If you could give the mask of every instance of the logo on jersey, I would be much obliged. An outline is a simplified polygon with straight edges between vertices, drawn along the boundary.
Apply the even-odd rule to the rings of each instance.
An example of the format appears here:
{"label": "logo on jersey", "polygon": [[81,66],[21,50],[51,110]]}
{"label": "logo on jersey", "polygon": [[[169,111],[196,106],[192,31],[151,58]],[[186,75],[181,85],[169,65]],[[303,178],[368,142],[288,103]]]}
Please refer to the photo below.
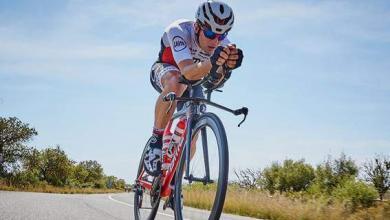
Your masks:
{"label": "logo on jersey", "polygon": [[182,37],[178,36],[175,36],[173,39],[173,47],[176,52],[178,52],[186,48],[187,46],[187,45],[185,41]]}
{"label": "logo on jersey", "polygon": [[194,63],[198,63],[202,61],[198,58],[193,57],[193,61]]}

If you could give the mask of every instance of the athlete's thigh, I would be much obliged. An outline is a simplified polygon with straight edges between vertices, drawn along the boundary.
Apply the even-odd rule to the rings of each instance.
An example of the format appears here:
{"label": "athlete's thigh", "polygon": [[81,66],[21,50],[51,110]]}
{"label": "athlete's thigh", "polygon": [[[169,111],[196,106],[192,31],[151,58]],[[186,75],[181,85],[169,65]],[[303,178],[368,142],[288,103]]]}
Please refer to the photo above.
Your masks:
{"label": "athlete's thigh", "polygon": [[172,77],[176,77],[180,76],[180,70],[175,66],[170,64],[157,62],[152,65],[150,79],[152,85],[160,94],[164,88],[165,84],[168,79]]}

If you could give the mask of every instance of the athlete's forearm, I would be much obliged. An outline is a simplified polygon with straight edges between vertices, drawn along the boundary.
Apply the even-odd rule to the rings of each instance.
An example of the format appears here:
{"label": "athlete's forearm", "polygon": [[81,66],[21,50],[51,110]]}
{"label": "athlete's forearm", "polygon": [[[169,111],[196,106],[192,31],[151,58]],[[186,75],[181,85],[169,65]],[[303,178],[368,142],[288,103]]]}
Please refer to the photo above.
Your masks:
{"label": "athlete's forearm", "polygon": [[185,78],[189,80],[197,80],[201,79],[206,75],[208,74],[212,66],[211,65],[210,61],[206,61],[195,63],[194,64],[192,60],[185,60],[179,63],[179,65],[180,71],[181,69],[181,74],[184,75]]}

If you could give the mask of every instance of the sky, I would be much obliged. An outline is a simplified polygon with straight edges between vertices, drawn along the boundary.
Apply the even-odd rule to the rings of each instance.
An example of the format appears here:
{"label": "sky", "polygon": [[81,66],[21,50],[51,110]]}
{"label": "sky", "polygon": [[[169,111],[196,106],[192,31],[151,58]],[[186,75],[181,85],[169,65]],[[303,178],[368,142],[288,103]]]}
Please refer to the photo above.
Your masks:
{"label": "sky", "polygon": [[[229,142],[231,175],[234,169],[258,169],[288,158],[296,160],[303,158],[312,165],[320,164],[330,155],[337,157],[343,152],[360,164],[380,153],[390,154],[390,1],[342,1],[338,0],[316,1],[288,1],[232,0],[226,2],[233,8],[235,15],[235,24],[228,38],[244,51],[244,60],[241,68],[235,70],[221,93],[213,95],[213,101],[232,108],[249,107],[249,114],[244,124],[238,129],[241,118],[213,108],[208,109],[217,113],[224,123]],[[200,0],[182,1],[159,1],[49,0],[0,0],[0,117],[17,117],[36,129],[40,134],[27,144],[41,149],[58,145],[75,161],[96,160],[101,163],[106,174],[114,175],[131,183],[135,177],[140,155],[146,140],[150,137],[153,124],[154,105],[158,95],[149,82],[150,67],[157,57],[160,46],[160,39],[166,26],[175,20],[181,18],[193,19]]]}

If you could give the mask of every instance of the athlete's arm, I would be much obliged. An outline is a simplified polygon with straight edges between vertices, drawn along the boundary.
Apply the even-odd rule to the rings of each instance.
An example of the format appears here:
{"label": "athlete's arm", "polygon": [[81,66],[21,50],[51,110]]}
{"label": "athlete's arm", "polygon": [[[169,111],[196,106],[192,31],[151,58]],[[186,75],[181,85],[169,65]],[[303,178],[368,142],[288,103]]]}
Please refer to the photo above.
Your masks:
{"label": "athlete's arm", "polygon": [[192,59],[187,59],[179,62],[178,65],[182,75],[187,79],[190,80],[197,80],[201,79],[208,73],[209,73],[212,66],[210,61],[209,60],[201,62],[195,63],[194,63]]}
{"label": "athlete's arm", "polygon": [[[180,61],[178,64],[179,70],[180,68],[181,73],[186,79],[191,80],[197,80],[201,79],[210,72],[212,65],[210,61],[210,60],[205,61],[196,63],[194,63],[192,59],[187,59]],[[216,63],[218,66],[222,66],[227,60],[230,53],[230,52],[229,48],[225,47],[221,53],[220,52],[219,57]]]}

